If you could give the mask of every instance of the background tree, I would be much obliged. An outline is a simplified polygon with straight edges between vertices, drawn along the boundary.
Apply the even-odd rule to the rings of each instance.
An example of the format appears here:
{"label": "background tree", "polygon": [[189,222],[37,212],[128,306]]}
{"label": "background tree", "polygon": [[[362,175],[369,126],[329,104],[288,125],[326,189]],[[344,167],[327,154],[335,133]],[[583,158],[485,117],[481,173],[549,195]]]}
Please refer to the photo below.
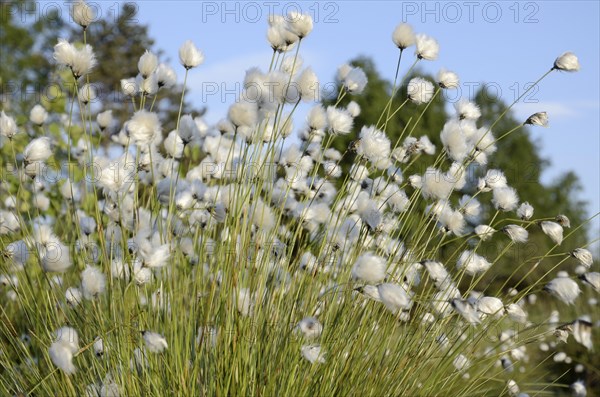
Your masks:
{"label": "background tree", "polygon": [[[38,16],[38,3],[30,0],[0,2],[0,109],[20,115],[27,115],[32,106],[41,101],[44,91],[55,79],[54,69],[51,62],[53,46],[65,27],[65,23],[58,9],[50,7],[42,18]],[[64,106],[64,102],[55,101],[46,105]]]}
{"label": "background tree", "polygon": [[[64,111],[70,87],[56,74],[52,59],[53,48],[57,37],[64,37],[73,42],[83,43],[82,29],[70,23],[68,12],[47,6],[42,14],[39,3],[27,0],[0,3],[0,89],[1,109],[21,115],[19,121],[21,125],[26,122],[25,116],[36,103],[41,103],[50,111]],[[129,109],[124,104],[130,105],[130,100],[126,100],[121,93],[120,79],[134,77],[138,74],[137,62],[131,62],[131,54],[141,55],[147,50],[154,52],[161,62],[165,62],[163,52],[155,48],[155,40],[149,36],[148,27],[136,21],[137,6],[129,2],[123,4],[121,10],[115,15],[108,14],[99,15],[87,29],[86,40],[92,47],[99,62],[90,75],[90,83],[94,84],[99,93],[97,108],[102,110],[113,109],[113,115],[122,123]],[[160,114],[161,120],[168,120],[164,127],[165,133],[174,128],[181,97],[182,86],[178,84],[168,89],[162,86],[158,94],[159,107],[155,108]],[[185,100],[182,114],[202,115],[205,109],[194,109]],[[47,92],[61,86],[64,92],[60,95],[56,91]],[[176,71],[184,70],[177,64],[172,65]]]}

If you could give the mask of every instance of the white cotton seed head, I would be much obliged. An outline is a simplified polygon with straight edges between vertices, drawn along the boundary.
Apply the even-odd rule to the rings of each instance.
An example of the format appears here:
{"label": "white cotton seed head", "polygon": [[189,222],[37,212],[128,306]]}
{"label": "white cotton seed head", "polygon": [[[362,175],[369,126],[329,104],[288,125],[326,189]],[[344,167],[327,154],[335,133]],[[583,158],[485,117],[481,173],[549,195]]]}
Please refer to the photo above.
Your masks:
{"label": "white cotton seed head", "polygon": [[95,298],[104,293],[106,286],[106,277],[98,267],[92,266],[88,266],[81,274],[81,287],[83,294],[85,298],[90,300]]}
{"label": "white cotton seed head", "polygon": [[35,207],[43,212],[47,210],[48,209],[50,204],[50,200],[46,195],[39,193],[34,196],[32,201]]}
{"label": "white cotton seed head", "polygon": [[515,189],[510,187],[501,187],[493,189],[493,197],[492,202],[496,209],[503,211],[511,211],[517,208],[519,198]]}
{"label": "white cotton seed head", "polygon": [[314,317],[306,317],[299,322],[297,326],[298,330],[303,334],[305,338],[312,339],[319,337],[323,331],[323,327],[321,323]]}
{"label": "white cotton seed head", "polygon": [[501,317],[504,313],[504,305],[502,301],[498,298],[489,296],[484,296],[477,299],[476,303],[476,307],[479,312],[485,315],[492,315],[497,317]]}
{"label": "white cotton seed head", "polygon": [[462,99],[456,102],[454,106],[456,110],[459,119],[462,120],[466,119],[469,120],[476,120],[481,116],[481,112],[478,105],[474,103],[467,100]]}
{"label": "white cotton seed head", "polygon": [[577,57],[574,53],[570,52],[565,52],[555,60],[553,68],[558,70],[572,72],[578,71],[580,68],[579,61]]}
{"label": "white cotton seed head", "polygon": [[238,311],[242,316],[252,316],[254,312],[255,303],[255,299],[254,295],[247,288],[243,288],[238,291],[236,298],[236,303]]}
{"label": "white cotton seed head", "polygon": [[161,134],[161,125],[157,114],[155,113],[144,110],[140,110],[135,112],[133,117],[128,122],[126,127],[133,142],[140,146],[145,148],[155,140],[155,138]]}
{"label": "white cotton seed head", "polygon": [[77,332],[73,327],[63,326],[55,331],[55,342],[62,344],[69,349],[72,354],[75,354],[79,349],[79,338]]}
{"label": "white cotton seed head", "polygon": [[158,59],[156,55],[148,50],[146,50],[144,54],[139,58],[138,64],[138,68],[139,72],[144,79],[148,78],[152,74],[154,73],[158,66]]}
{"label": "white cotton seed head", "polygon": [[577,248],[571,252],[571,255],[579,261],[584,267],[588,269],[592,266],[593,262],[593,258],[592,253],[588,250],[584,248]]}
{"label": "white cotton seed head", "polygon": [[367,197],[365,197],[362,195],[368,196],[364,192],[358,197],[357,204],[357,212],[364,224],[368,226],[370,230],[376,230],[380,224],[382,219],[382,215],[377,203]]}
{"label": "white cotton seed head", "polygon": [[446,174],[430,166],[426,171],[421,180],[421,186],[423,197],[444,200],[448,198],[453,189],[454,182],[447,178]]}
{"label": "white cotton seed head", "polygon": [[147,95],[155,95],[158,91],[159,88],[158,83],[157,74],[153,73],[146,78],[139,74],[136,78],[136,83],[139,88],[140,92]]}
{"label": "white cotton seed head", "polygon": [[41,105],[37,104],[31,109],[30,113],[29,118],[32,123],[36,125],[41,126],[47,120],[48,114],[46,110]]}
{"label": "white cotton seed head", "polygon": [[26,164],[30,163],[39,162],[43,162],[47,160],[53,154],[52,149],[52,140],[48,137],[41,137],[33,140],[27,145],[23,151],[23,157]]}
{"label": "white cotton seed head", "polygon": [[272,49],[278,52],[285,52],[291,50],[299,40],[299,36],[292,31],[284,17],[280,15],[272,15],[268,18],[272,21],[278,21],[272,24],[267,31],[267,37]]}
{"label": "white cotton seed head", "polygon": [[468,195],[463,195],[459,201],[459,210],[464,214],[466,219],[473,223],[477,223],[479,219],[482,210],[481,204],[477,199],[472,197]]}
{"label": "white cotton seed head", "polygon": [[379,289],[378,286],[369,285],[365,285],[355,289],[355,291],[359,292],[366,297],[375,301],[380,302],[381,302],[381,297],[379,293]]}
{"label": "white cotton seed head", "polygon": [[524,220],[528,220],[533,216],[534,210],[533,206],[530,205],[529,202],[523,202],[519,207],[517,210],[517,214],[520,218]]}
{"label": "white cotton seed head", "polygon": [[311,363],[325,363],[325,358],[322,352],[320,345],[306,345],[301,347],[301,353],[303,357]]}
{"label": "white cotton seed head", "polygon": [[298,86],[299,98],[306,102],[314,102],[320,100],[320,87],[318,78],[313,70],[310,67],[303,70],[300,74],[295,82]]}
{"label": "white cotton seed head", "polygon": [[512,397],[519,397],[520,389],[518,385],[513,379],[507,381],[507,387],[506,385],[509,395]]}
{"label": "white cotton seed head", "polygon": [[459,85],[459,78],[457,74],[451,71],[445,69],[441,69],[437,75],[437,82],[440,87],[444,89],[448,89],[457,88]]}
{"label": "white cotton seed head", "polygon": [[231,122],[235,127],[236,129],[240,127],[245,127],[252,128],[257,123],[258,119],[258,115],[257,110],[256,103],[244,101],[238,101],[231,105],[228,111],[228,117]]}
{"label": "white cotton seed head", "polygon": [[67,67],[71,67],[74,61],[75,56],[77,49],[70,43],[64,39],[59,39],[57,44],[54,46],[54,50],[53,57],[60,65]]}
{"label": "white cotton seed head", "polygon": [[66,301],[69,306],[74,307],[78,306],[82,301],[83,299],[83,295],[80,289],[75,287],[70,287],[66,290],[65,295],[65,297]]}
{"label": "white cotton seed head", "polygon": [[[23,240],[17,240],[7,245],[5,249],[2,253],[7,258],[8,262],[19,269],[23,267],[29,258],[29,250],[26,244]],[[0,224],[4,223],[0,219]]]}
{"label": "white cotton seed head", "polygon": [[355,181],[362,181],[368,178],[369,172],[367,168],[363,165],[357,164],[353,164],[350,169],[349,174],[350,174],[350,178]]}
{"label": "white cotton seed head", "polygon": [[59,39],[58,43],[54,46],[54,51],[53,58],[62,66],[70,68],[75,78],[78,78],[89,73],[96,65],[97,63],[92,47],[90,45],[86,45],[79,49],[64,39]]}
{"label": "white cotton seed head", "polygon": [[80,229],[84,235],[88,236],[92,234],[96,229],[97,225],[95,219],[96,218],[85,216],[81,216],[79,221]]}
{"label": "white cotton seed head", "polygon": [[467,300],[463,300],[459,298],[455,298],[451,300],[451,305],[453,309],[465,319],[468,323],[472,325],[478,324],[482,321],[476,309],[471,302]]}
{"label": "white cotton seed head", "polygon": [[139,252],[142,257],[144,266],[151,268],[157,268],[166,266],[169,259],[171,255],[171,247],[167,244],[153,246],[151,251],[145,253]]}
{"label": "white cotton seed head", "polygon": [[397,315],[403,311],[408,310],[412,307],[412,298],[408,291],[399,285],[390,283],[384,283],[377,286],[380,298],[386,307],[392,314]]}
{"label": "white cotton seed head", "polygon": [[507,305],[505,309],[510,319],[515,322],[522,324],[525,324],[527,321],[527,314],[518,304],[512,303],[508,305]]}
{"label": "white cotton seed head", "polygon": [[579,380],[570,385],[570,389],[572,394],[572,397],[586,397],[587,395],[587,390],[585,385],[583,381]]}
{"label": "white cotton seed head", "polygon": [[354,118],[360,115],[361,111],[360,105],[354,101],[351,101],[347,104],[346,109],[351,115]]}
{"label": "white cotton seed head", "polygon": [[592,328],[592,323],[589,322],[589,316],[585,319],[581,318],[574,321],[572,325],[573,329],[573,335],[576,341],[588,349],[588,350],[593,351]]}
{"label": "white cotton seed head", "polygon": [[485,241],[491,238],[492,236],[496,231],[495,229],[488,225],[479,225],[475,227],[474,232],[482,241]]}
{"label": "white cotton seed head", "polygon": [[156,69],[156,74],[158,86],[168,88],[172,87],[176,84],[177,80],[177,76],[175,70],[171,67],[161,62]]}
{"label": "white cotton seed head", "polygon": [[418,105],[426,103],[430,101],[433,96],[434,92],[434,88],[433,84],[429,81],[420,77],[416,77],[411,79],[407,87],[407,94],[409,99],[414,103]]}
{"label": "white cotton seed head", "polygon": [[459,257],[456,265],[457,269],[464,269],[465,273],[470,275],[474,275],[482,273],[486,271],[491,267],[491,263],[481,256],[470,250],[465,250]]}
{"label": "white cotton seed head", "polygon": [[173,158],[178,159],[183,156],[184,148],[184,144],[182,138],[178,134],[176,130],[172,130],[169,134],[165,139],[163,143],[165,151],[166,151],[167,155]]}
{"label": "white cotton seed head", "polygon": [[342,64],[342,65],[338,67],[337,73],[337,77],[339,81],[343,82],[346,77],[351,70],[352,70],[352,66],[348,64]]}
{"label": "white cotton seed head", "polygon": [[96,16],[93,8],[92,8],[83,0],[77,0],[73,5],[71,10],[71,14],[73,21],[85,29],[95,20]]}
{"label": "white cotton seed head", "polygon": [[307,117],[307,123],[311,130],[324,130],[327,126],[327,113],[324,108],[320,105],[314,105],[309,111]]}
{"label": "white cotton seed head", "polygon": [[106,111],[99,113],[96,118],[96,121],[101,130],[104,130],[108,128],[112,124],[113,120],[112,110],[106,110]]}
{"label": "white cotton seed head", "polygon": [[403,50],[415,44],[415,40],[416,40],[414,32],[412,26],[406,23],[400,23],[395,29],[392,34],[392,40],[399,49]]}
{"label": "white cotton seed head", "polygon": [[469,148],[465,137],[462,131],[460,122],[456,120],[450,120],[445,123],[440,135],[442,143],[447,151],[450,158],[455,161],[461,162],[465,159],[469,152]]}
{"label": "white cotton seed head", "polygon": [[439,52],[439,45],[436,40],[426,35],[422,34],[417,34],[415,38],[416,45],[416,49],[415,54],[419,59],[432,60],[437,59]]}
{"label": "white cotton seed head", "polygon": [[196,138],[200,136],[200,131],[196,122],[191,115],[184,115],[180,118],[179,127],[177,133],[181,139],[185,146],[191,142]]}
{"label": "white cotton seed head", "polygon": [[507,180],[505,174],[500,170],[495,169],[491,169],[487,171],[485,176],[480,184],[479,189],[485,192],[493,189],[505,187],[507,186]]}
{"label": "white cotton seed head", "polygon": [[301,39],[305,37],[312,31],[313,27],[313,20],[310,14],[303,14],[299,12],[295,11],[288,12],[287,20],[289,29],[296,35]]}
{"label": "white cotton seed head", "polygon": [[168,348],[168,344],[165,338],[160,334],[155,332],[147,331],[143,331],[142,334],[147,350],[152,353],[161,353]]}
{"label": "white cotton seed head", "polygon": [[[299,53],[297,57],[286,57],[281,64],[281,71],[293,76],[297,74],[298,71],[302,68],[304,61],[301,55]],[[255,73],[251,73],[248,77],[252,76]],[[252,77],[257,77],[260,75],[256,75]]]}
{"label": "white cotton seed head", "polygon": [[555,221],[560,225],[565,228],[569,228],[571,227],[569,218],[565,215],[564,214],[560,214],[555,217]]}
{"label": "white cotton seed head", "polygon": [[253,205],[249,213],[252,214],[252,223],[256,226],[258,230],[263,230],[267,232],[271,231],[275,225],[276,221],[272,209],[261,200],[259,198]]}
{"label": "white cotton seed head", "polygon": [[204,61],[204,57],[203,53],[199,50],[191,40],[187,40],[180,48],[179,51],[179,56],[180,62],[184,67],[186,69],[190,69],[198,66]]}
{"label": "white cotton seed head", "polygon": [[342,80],[343,85],[349,93],[356,94],[360,94],[364,89],[368,81],[367,77],[364,71],[359,67],[353,67],[345,74]]}
{"label": "white cotton seed head", "polygon": [[114,258],[111,262],[111,273],[112,277],[116,279],[120,279],[129,280],[130,275],[130,271],[129,267],[124,262],[122,258]]}
{"label": "white cotton seed head", "polygon": [[97,93],[94,85],[85,83],[78,91],[78,97],[82,104],[86,105],[96,100],[97,96]]}
{"label": "white cotton seed head", "polygon": [[340,109],[332,106],[327,107],[327,123],[332,134],[337,135],[344,135],[348,134],[351,130],[353,126],[353,119],[351,115],[344,109]]}
{"label": "white cotton seed head", "polygon": [[73,354],[68,347],[61,343],[55,342],[50,345],[48,353],[53,364],[62,370],[65,374],[70,375],[76,372],[76,368],[72,362],[73,358]]}
{"label": "white cotton seed head", "polygon": [[526,120],[524,124],[534,125],[536,126],[547,127],[548,125],[548,116],[547,112],[539,112],[532,115]]}
{"label": "white cotton seed head", "polygon": [[14,119],[10,116],[6,115],[4,111],[0,111],[0,136],[3,136],[11,140],[18,132],[16,123]]}
{"label": "white cotton seed head", "polygon": [[445,232],[449,232],[454,234],[458,236],[462,235],[466,223],[463,215],[460,211],[456,210],[452,210],[446,207],[441,213],[439,217],[439,222]]}
{"label": "white cotton seed head", "polygon": [[137,285],[143,285],[149,283],[152,279],[152,270],[146,267],[143,267],[141,261],[135,260],[133,268],[133,278]]}
{"label": "white cotton seed head", "polygon": [[[481,164],[487,164],[487,157],[491,155],[496,152],[497,148],[495,142],[495,138],[489,128],[485,127],[474,130],[468,138],[469,145],[472,147],[475,147],[476,151],[475,156],[475,161]],[[460,124],[464,124],[464,121]]]}
{"label": "white cotton seed head", "polygon": [[44,271],[49,272],[64,272],[72,266],[71,258],[70,254],[69,247],[59,242],[51,244],[41,250],[40,254],[41,264]]}
{"label": "white cotton seed head", "polygon": [[563,239],[563,229],[561,225],[555,222],[549,221],[543,221],[539,223],[542,230],[555,244],[560,245]]}
{"label": "white cotton seed head", "polygon": [[373,126],[363,126],[359,135],[360,139],[356,147],[357,154],[363,156],[372,163],[377,163],[388,158],[389,158],[391,150],[390,141],[384,132],[377,129]]}
{"label": "white cotton seed head", "polygon": [[573,280],[569,278],[564,277],[560,277],[554,279],[547,284],[543,289],[548,292],[562,301],[567,304],[573,304],[577,298],[581,291],[577,283]]}
{"label": "white cotton seed head", "polygon": [[369,252],[367,252],[358,257],[352,269],[352,275],[353,279],[362,281],[371,284],[375,284],[385,279],[386,275],[386,259]]}
{"label": "white cotton seed head", "polygon": [[103,339],[98,337],[99,338],[96,338],[93,344],[93,346],[94,352],[97,357],[100,357],[104,355],[105,349]]}
{"label": "white cotton seed head", "polygon": [[528,231],[522,227],[517,225],[508,225],[501,229],[501,230],[508,235],[511,240],[516,243],[523,243],[527,241],[528,237]]}
{"label": "white cotton seed head", "polygon": [[121,89],[122,93],[126,96],[132,97],[136,95],[139,91],[140,90],[137,82],[135,78],[131,78],[127,79],[121,79],[120,81]]}

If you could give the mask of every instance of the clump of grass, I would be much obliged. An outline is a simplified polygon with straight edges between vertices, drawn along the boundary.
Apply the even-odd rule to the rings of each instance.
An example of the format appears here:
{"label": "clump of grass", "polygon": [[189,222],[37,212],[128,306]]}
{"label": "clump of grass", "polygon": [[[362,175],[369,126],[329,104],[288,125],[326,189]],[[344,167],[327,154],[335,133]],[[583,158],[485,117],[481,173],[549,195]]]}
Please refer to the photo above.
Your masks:
{"label": "clump of grass", "polygon": [[[478,126],[479,111],[475,104],[463,100],[441,133],[443,148],[411,134],[434,97],[458,84],[458,75],[444,70],[436,85],[422,78],[412,80],[403,103],[388,102],[375,126],[362,126],[353,144],[342,154],[331,147],[337,136],[348,134],[359,111],[358,105],[338,106],[343,97],[360,94],[368,82],[361,69],[342,66],[337,104],[326,108],[320,106],[318,77],[308,68],[298,70],[301,43],[308,39],[313,24],[308,14],[271,18],[268,37],[273,53],[268,70],[252,69],[246,72],[244,91],[223,120],[211,128],[179,110],[176,131],[163,131],[155,110],[160,102],[160,86],[173,75],[152,53],[139,54],[139,77],[123,80],[123,92],[131,97],[132,117],[121,125],[107,110],[93,108],[91,86],[96,60],[90,45],[79,48],[62,39],[54,49],[57,63],[70,70],[75,88],[61,129],[43,127],[52,121],[37,108],[30,121],[41,127],[35,138],[24,135],[11,116],[2,114],[3,166],[12,171],[1,186],[0,238],[3,294],[0,363],[0,390],[7,395],[380,395],[539,395],[569,387],[560,379],[547,379],[547,358],[536,350],[553,351],[563,348],[556,338],[583,346],[576,371],[594,373],[592,318],[565,311],[566,303],[597,305],[591,296],[599,287],[591,256],[584,246],[575,253],[560,253],[560,243],[571,235],[567,218],[536,219],[500,170],[491,170],[479,180],[471,170],[502,148],[501,139],[512,132]],[[485,288],[505,254],[522,244],[538,225],[557,244],[539,260],[554,263],[540,280],[531,280],[527,275],[498,289]],[[419,62],[437,58],[437,42],[401,24],[392,37],[400,50],[394,94],[403,78],[398,73],[409,46],[416,45],[415,59],[407,74]],[[423,105],[396,142],[389,141],[385,126],[410,101]],[[203,62],[203,54],[189,41],[179,51],[186,78]],[[530,90],[553,71],[579,69],[576,56],[564,53]],[[76,162],[75,172],[50,181],[46,172],[54,162]],[[572,255],[582,263],[578,271],[584,283],[559,269]],[[86,44],[87,4],[76,2],[73,19],[82,26]],[[294,113],[310,102],[307,122],[293,135]],[[503,246],[495,257],[484,256],[487,240],[493,235]],[[422,174],[413,169],[415,159],[429,156],[432,165]],[[357,159],[350,170],[341,169],[340,162],[353,151]],[[545,125],[546,115],[538,112],[522,124]],[[504,211],[518,214],[509,226],[496,218]],[[553,361],[576,365],[575,353]],[[544,286],[554,297],[534,302]],[[516,263],[513,275],[525,268],[535,268],[534,263]],[[561,323],[557,312],[542,312],[547,307],[568,313]],[[491,203],[494,213],[482,213],[481,203]],[[442,258],[441,248],[454,248]],[[580,394],[583,383],[571,387]]]}

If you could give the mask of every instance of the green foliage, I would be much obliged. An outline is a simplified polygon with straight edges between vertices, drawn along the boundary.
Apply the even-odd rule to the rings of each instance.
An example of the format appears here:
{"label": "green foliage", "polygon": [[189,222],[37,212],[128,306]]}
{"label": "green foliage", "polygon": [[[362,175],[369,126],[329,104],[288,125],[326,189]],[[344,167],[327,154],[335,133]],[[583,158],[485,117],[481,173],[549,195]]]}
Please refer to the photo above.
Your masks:
{"label": "green foliage", "polygon": [[[64,27],[66,23],[61,19],[59,10],[50,7],[45,17],[37,17],[40,3],[29,0],[19,0],[0,3],[0,109],[16,113],[27,114],[33,105],[42,101],[44,96],[53,94],[47,91],[54,80],[54,66],[51,61],[52,57],[52,48]],[[56,101],[55,107],[48,107],[48,110],[61,110],[59,106],[64,106],[64,101]]]}
{"label": "green foliage", "polygon": [[[80,26],[67,26],[69,15],[63,15],[56,9],[50,7],[44,17],[38,17],[40,4],[29,0],[2,2],[0,16],[0,109],[25,116],[35,104],[40,103],[50,112],[65,112],[66,100],[74,89],[71,74],[57,73],[52,58],[53,49],[58,37],[66,37],[71,41],[83,44],[84,36]],[[95,86],[99,95],[99,104],[94,107],[103,110],[113,109],[113,114],[122,124],[131,112],[131,101],[121,93],[120,79],[134,77],[138,74],[136,57],[148,50],[155,52],[160,59],[165,57],[163,52],[155,49],[155,43],[148,33],[148,26],[135,22],[137,7],[130,3],[124,3],[116,18],[109,15],[99,18],[87,29],[85,41],[93,47],[96,58],[100,61],[89,77],[89,82]],[[163,120],[165,132],[174,129],[179,108],[182,86],[178,85],[170,88],[161,88],[158,94],[162,105],[156,109]],[[185,100],[182,114],[202,115],[206,109],[194,109]],[[19,125],[25,124],[27,120],[22,116]]]}

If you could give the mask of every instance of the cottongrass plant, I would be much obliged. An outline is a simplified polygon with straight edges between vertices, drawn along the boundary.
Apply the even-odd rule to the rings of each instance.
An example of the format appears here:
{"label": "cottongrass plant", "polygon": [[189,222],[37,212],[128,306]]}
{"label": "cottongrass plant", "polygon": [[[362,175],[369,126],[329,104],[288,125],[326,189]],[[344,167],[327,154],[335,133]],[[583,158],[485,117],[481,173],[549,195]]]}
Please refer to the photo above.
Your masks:
{"label": "cottongrass plant", "polygon": [[[0,389],[3,395],[120,396],[151,395],[402,395],[406,396],[547,395],[556,390],[586,396],[585,372],[598,371],[597,365],[562,352],[563,341],[593,350],[600,277],[590,252],[584,246],[572,252],[560,252],[561,241],[569,238],[568,218],[535,219],[534,208],[521,199],[501,170],[490,170],[480,179],[471,171],[474,164],[484,167],[507,133],[477,124],[481,111],[470,101],[462,100],[440,134],[443,146],[436,148],[427,137],[412,136],[413,124],[393,143],[385,130],[387,123],[409,100],[427,109],[432,98],[458,85],[458,75],[443,69],[435,86],[423,77],[410,80],[402,105],[390,100],[376,125],[354,125],[361,108],[353,102],[345,108],[338,105],[343,97],[360,94],[368,82],[362,70],[344,65],[339,69],[340,89],[336,105],[320,105],[318,77],[302,63],[299,49],[314,27],[310,16],[297,14],[270,17],[267,37],[273,53],[269,69],[251,68],[246,72],[243,91],[222,120],[210,128],[202,119],[179,114],[175,131],[165,131],[156,112],[162,87],[176,83],[175,70],[147,51],[138,60],[139,76],[122,76],[123,95],[131,99],[129,120],[114,120],[111,111],[92,107],[95,55],[85,36],[91,11],[82,0],[74,4],[75,21],[83,27],[83,47],[60,39],[53,54],[58,66],[69,70],[75,88],[66,115],[49,115],[39,106],[32,108],[30,124],[16,124],[14,114],[0,113],[4,175],[0,216],[2,305]],[[543,278],[514,280],[500,288],[486,287],[507,251],[518,248],[537,227],[556,244],[539,261],[551,263]],[[415,44],[414,63],[436,59],[440,49],[434,38],[414,33],[409,25],[400,25],[391,36],[402,57]],[[582,379],[572,384],[544,377],[548,360],[570,364]],[[186,78],[205,58],[190,40],[178,52]],[[580,67],[576,56],[567,52],[556,60],[550,71],[575,71]],[[51,160],[76,163],[67,177],[50,179]],[[343,154],[331,147],[337,136],[348,134],[354,129],[361,132]],[[486,243],[494,234],[504,246],[496,257],[486,257]],[[431,157],[431,164],[423,173],[412,166],[417,157]],[[300,103],[310,103],[307,120],[293,119]],[[523,124],[546,125],[546,113],[537,113]],[[565,260],[582,262],[575,275],[563,271]],[[340,162],[355,151],[355,163],[346,171]],[[517,213],[509,222],[495,220],[502,212]],[[496,213],[482,214],[481,202],[490,202]],[[53,120],[62,127],[57,134],[44,127]],[[513,263],[513,268],[535,268],[534,263]],[[441,258],[441,247],[458,247]],[[32,138],[22,132],[41,126]],[[71,133],[77,126],[82,132],[76,141]]]}

